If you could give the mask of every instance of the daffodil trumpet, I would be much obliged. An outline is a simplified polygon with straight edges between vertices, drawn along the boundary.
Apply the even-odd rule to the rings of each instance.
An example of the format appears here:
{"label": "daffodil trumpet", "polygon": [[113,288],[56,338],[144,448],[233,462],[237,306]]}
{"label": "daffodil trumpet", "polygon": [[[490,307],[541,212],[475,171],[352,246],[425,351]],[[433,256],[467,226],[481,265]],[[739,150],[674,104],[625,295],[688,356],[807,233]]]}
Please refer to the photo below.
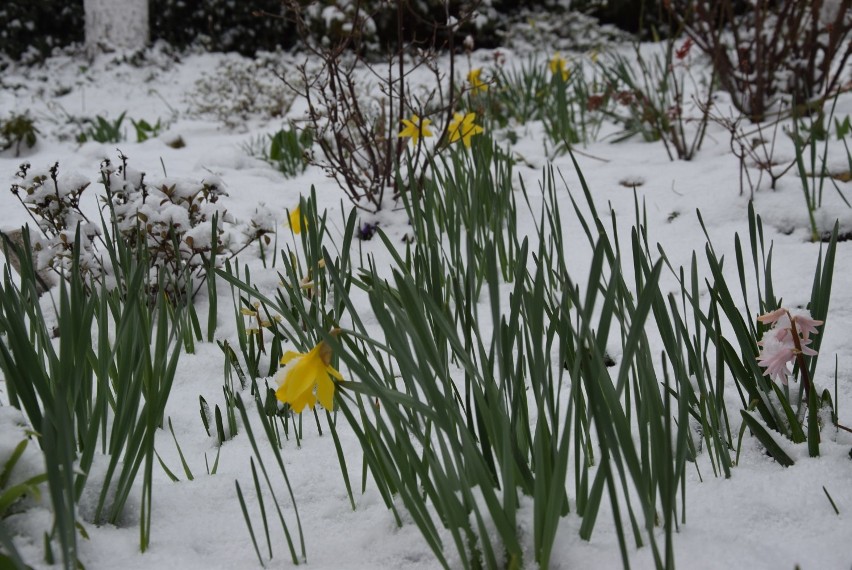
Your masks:
{"label": "daffodil trumpet", "polygon": [[[283,403],[288,404],[294,412],[301,413],[307,407],[313,410],[318,401],[326,410],[332,410],[335,388],[335,381],[344,381],[341,374],[331,366],[333,351],[330,345],[323,340],[307,353],[288,351],[281,357],[280,363],[285,366],[274,376],[279,385],[275,393],[277,399]],[[340,329],[333,329],[330,334],[335,337],[341,333]]]}

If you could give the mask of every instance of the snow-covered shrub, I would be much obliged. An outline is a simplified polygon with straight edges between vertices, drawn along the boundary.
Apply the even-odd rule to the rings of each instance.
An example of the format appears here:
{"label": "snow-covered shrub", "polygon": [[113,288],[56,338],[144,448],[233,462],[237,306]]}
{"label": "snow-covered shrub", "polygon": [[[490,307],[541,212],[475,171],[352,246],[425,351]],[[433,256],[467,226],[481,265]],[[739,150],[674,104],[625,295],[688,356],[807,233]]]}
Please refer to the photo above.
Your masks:
{"label": "snow-covered shrub", "polygon": [[240,58],[228,61],[216,70],[215,74],[205,74],[196,82],[194,90],[186,96],[191,115],[215,118],[230,129],[240,129],[251,118],[271,119],[283,117],[293,104],[293,95],[283,88],[277,73],[270,62],[263,58],[248,60]]}
{"label": "snow-covered shrub", "polygon": [[[507,14],[518,11],[519,2],[507,0],[419,0],[411,2],[390,2],[386,0],[283,0],[283,19],[296,33],[297,46],[313,45],[336,46],[346,43],[348,49],[357,49],[361,54],[373,56],[391,47],[396,48],[401,41],[423,47],[435,47],[454,41],[459,44],[467,36],[476,37],[478,47],[496,47],[500,42],[500,34],[507,20]],[[522,3],[528,6],[554,4],[553,0],[528,0]]]}
{"label": "snow-covered shrub", "polygon": [[[310,31],[311,38],[318,41],[322,45],[330,46],[346,42],[352,45],[358,45],[359,49],[374,50],[378,48],[377,25],[372,15],[381,9],[377,10],[368,3],[349,0],[335,0],[328,2],[316,2],[308,4],[304,9],[299,11],[299,16]],[[290,2],[292,11],[300,2]]]}
{"label": "snow-covered shrub", "polygon": [[218,254],[225,250],[223,225],[228,221],[226,210],[216,203],[220,196],[227,195],[217,179],[197,181],[163,179],[151,184],[145,182],[145,173],[128,167],[126,155],[119,155],[119,165],[105,159],[101,166],[101,180],[106,192],[105,200],[113,225],[113,229],[132,250],[141,247],[146,251],[150,268],[149,281],[155,289],[163,276],[169,296],[193,295],[188,289],[194,280],[199,283],[207,269],[207,261],[214,252]]}
{"label": "snow-covered shrub", "polygon": [[[500,47],[523,53],[538,53],[559,50],[565,53],[590,50],[598,50],[605,46],[626,42],[634,39],[631,35],[611,25],[601,24],[599,20],[580,11],[575,6],[575,2],[550,4],[545,2],[531,3],[506,16],[506,21],[496,32],[500,39]],[[477,44],[483,46],[482,40],[477,36]]]}
{"label": "snow-covered shrub", "polygon": [[[207,273],[210,258],[226,251],[229,239],[226,229],[234,223],[217,201],[225,192],[219,179],[196,181],[168,179],[149,182],[144,173],[128,167],[126,155],[120,154],[118,164],[106,159],[101,165],[100,174],[106,195],[100,196],[106,227],[91,220],[80,207],[81,197],[91,182],[80,175],[59,175],[58,162],[45,173],[32,169],[29,164],[22,164],[17,176],[21,179],[10,188],[36,223],[41,235],[31,236],[37,270],[49,268],[58,273],[67,273],[75,253],[75,233],[80,232],[79,259],[82,273],[88,281],[105,279],[108,283],[116,278],[115,242],[119,240],[149,264],[148,293],[157,293],[162,282],[169,296],[180,298],[190,297],[196,292],[189,289],[193,281],[198,285]],[[255,239],[267,231],[266,227],[255,226],[248,240]]]}
{"label": "snow-covered shrub", "polygon": [[144,50],[150,40],[149,0],[85,0],[85,51],[92,57],[100,53],[109,53],[118,50]]}
{"label": "snow-covered shrub", "polygon": [[[373,47],[396,44],[401,30],[404,40],[420,45],[445,42],[450,32],[456,34],[458,42],[467,35],[476,36],[478,47],[495,47],[501,43],[508,19],[514,16],[517,21],[525,23],[530,10],[550,14],[555,8],[565,15],[564,0],[419,0],[415,2],[389,2],[385,0],[315,0],[298,2],[304,7],[312,37],[318,40],[327,36],[334,42],[352,28],[350,19],[358,5],[361,13],[369,15],[372,23],[368,29],[359,30]],[[301,40],[290,17],[289,7],[279,0],[254,0],[250,3],[227,0],[208,0],[204,2],[188,2],[184,0],[151,0],[149,8],[151,41],[162,40],[179,49],[194,47],[209,51],[234,52],[253,57],[258,52],[294,48]],[[84,13],[82,0],[27,0],[0,3],[0,52],[15,59],[38,60],[49,54],[53,48],[84,42]],[[464,25],[457,29],[432,24],[436,14],[444,21],[465,21]],[[395,7],[402,4],[405,11],[405,26],[400,30]],[[555,26],[558,37],[565,27]],[[575,37],[588,38],[587,34],[580,32]]]}
{"label": "snow-covered shrub", "polygon": [[95,255],[93,241],[101,232],[100,226],[92,222],[80,209],[80,199],[91,182],[83,176],[60,174],[58,161],[46,171],[32,169],[29,163],[22,163],[16,175],[19,181],[12,184],[11,191],[26,208],[42,235],[30,235],[36,270],[41,271],[47,268],[60,272],[68,266],[78,229],[80,233],[81,262],[84,272],[100,273],[99,268],[100,264]]}

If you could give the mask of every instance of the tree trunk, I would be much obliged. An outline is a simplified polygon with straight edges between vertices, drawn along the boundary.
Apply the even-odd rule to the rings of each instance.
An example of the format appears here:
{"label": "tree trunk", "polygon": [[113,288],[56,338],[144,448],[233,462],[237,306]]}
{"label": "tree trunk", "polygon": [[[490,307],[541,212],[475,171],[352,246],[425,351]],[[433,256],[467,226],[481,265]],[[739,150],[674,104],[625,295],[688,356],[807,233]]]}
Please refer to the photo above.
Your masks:
{"label": "tree trunk", "polygon": [[114,48],[133,49],[143,49],[149,41],[149,0],[84,0],[85,20],[85,35],[86,47],[90,54],[106,51]]}

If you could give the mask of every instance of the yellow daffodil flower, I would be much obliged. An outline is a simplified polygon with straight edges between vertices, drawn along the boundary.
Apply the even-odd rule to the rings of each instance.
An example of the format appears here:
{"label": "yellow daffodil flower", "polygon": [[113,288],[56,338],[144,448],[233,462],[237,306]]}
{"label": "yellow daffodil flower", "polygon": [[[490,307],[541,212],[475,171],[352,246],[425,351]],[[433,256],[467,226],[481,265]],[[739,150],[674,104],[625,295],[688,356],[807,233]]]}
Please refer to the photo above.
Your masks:
{"label": "yellow daffodil flower", "polygon": [[559,52],[556,52],[550,60],[549,65],[550,72],[554,75],[560,74],[564,82],[569,78],[569,72],[566,61]]}
{"label": "yellow daffodil flower", "polygon": [[485,130],[480,126],[473,123],[476,117],[476,113],[470,113],[464,114],[460,113],[456,113],[453,120],[450,123],[448,129],[449,142],[452,143],[461,139],[465,147],[471,147],[471,137],[481,133]]}
{"label": "yellow daffodil flower", "polygon": [[467,77],[467,79],[471,86],[471,91],[474,93],[487,91],[488,85],[480,79],[482,69],[478,68],[470,71]]}
{"label": "yellow daffodil flower", "polygon": [[276,392],[276,397],[279,401],[289,404],[292,410],[297,413],[301,413],[306,406],[314,409],[317,399],[326,410],[332,410],[335,386],[333,378],[343,382],[341,374],[331,366],[332,348],[322,341],[307,353],[298,353],[291,351],[286,352],[280,360],[281,364],[290,364],[277,373],[275,379],[280,385]]}
{"label": "yellow daffodil flower", "polygon": [[427,119],[421,119],[416,115],[412,115],[410,119],[402,119],[401,121],[405,127],[398,135],[399,138],[403,138],[410,137],[413,143],[417,143],[421,137],[432,137],[433,134],[429,127],[431,120]]}
{"label": "yellow daffodil flower", "polygon": [[302,232],[303,226],[303,221],[302,216],[300,210],[300,205],[297,205],[296,208],[291,211],[289,215],[289,225],[291,229],[294,234],[298,234]]}

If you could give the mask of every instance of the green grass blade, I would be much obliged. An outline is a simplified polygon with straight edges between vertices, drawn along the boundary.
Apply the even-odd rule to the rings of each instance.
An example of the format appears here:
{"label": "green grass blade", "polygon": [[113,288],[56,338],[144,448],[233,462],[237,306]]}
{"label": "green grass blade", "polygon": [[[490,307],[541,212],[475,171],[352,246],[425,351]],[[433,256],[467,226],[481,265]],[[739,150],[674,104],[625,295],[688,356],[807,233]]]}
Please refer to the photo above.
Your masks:
{"label": "green grass blade", "polygon": [[781,465],[787,467],[794,465],[794,461],[778,444],[772,436],[763,425],[746,410],[741,410],[741,414],[744,420],[745,424],[766,449],[769,454]]}
{"label": "green grass blade", "polygon": [[259,562],[262,567],[266,567],[260,553],[254,531],[240,486],[238,481],[235,480],[235,485],[238,498],[245,521]]}

